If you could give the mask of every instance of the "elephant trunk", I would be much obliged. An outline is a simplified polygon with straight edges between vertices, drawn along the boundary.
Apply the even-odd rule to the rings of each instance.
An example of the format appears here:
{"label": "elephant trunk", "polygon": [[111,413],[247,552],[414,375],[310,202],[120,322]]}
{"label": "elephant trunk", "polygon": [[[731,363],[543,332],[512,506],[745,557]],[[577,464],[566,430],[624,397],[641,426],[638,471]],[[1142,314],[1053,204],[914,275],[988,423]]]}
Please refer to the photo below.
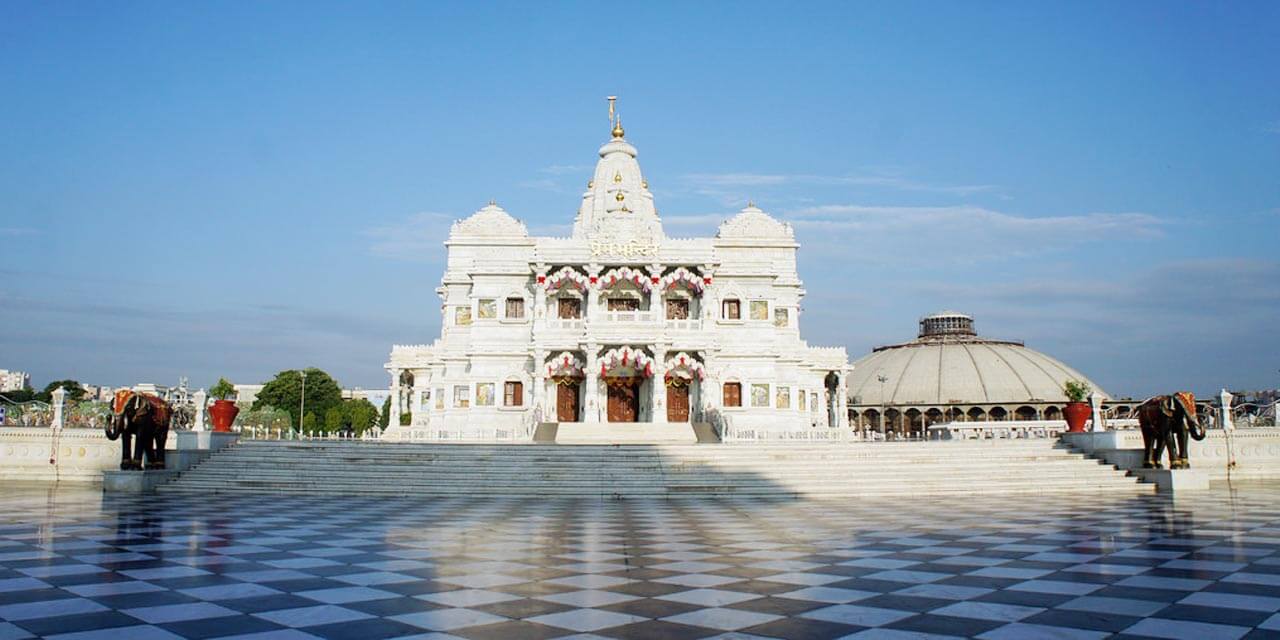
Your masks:
{"label": "elephant trunk", "polygon": [[117,427],[117,420],[119,419],[113,416],[105,423],[104,428],[105,434],[108,440],[113,441],[117,440],[120,435],[120,431]]}
{"label": "elephant trunk", "polygon": [[1197,419],[1189,415],[1185,415],[1185,419],[1188,427],[1188,431],[1191,438],[1197,441],[1202,441],[1206,438],[1206,433],[1204,428]]}

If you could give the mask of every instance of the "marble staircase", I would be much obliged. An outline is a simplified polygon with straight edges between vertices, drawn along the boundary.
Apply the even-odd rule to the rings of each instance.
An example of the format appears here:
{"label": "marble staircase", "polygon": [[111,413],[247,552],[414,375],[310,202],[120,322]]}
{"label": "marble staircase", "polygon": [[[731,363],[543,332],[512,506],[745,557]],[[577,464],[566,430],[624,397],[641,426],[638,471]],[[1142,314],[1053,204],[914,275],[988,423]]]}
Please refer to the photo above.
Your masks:
{"label": "marble staircase", "polygon": [[551,496],[635,497],[726,496],[781,497],[874,497],[922,495],[1029,494],[1072,492],[1150,493],[1155,489],[1050,440],[811,444],[675,445],[414,444],[407,443],[247,440],[221,451],[158,490],[185,493],[271,493],[391,496]]}

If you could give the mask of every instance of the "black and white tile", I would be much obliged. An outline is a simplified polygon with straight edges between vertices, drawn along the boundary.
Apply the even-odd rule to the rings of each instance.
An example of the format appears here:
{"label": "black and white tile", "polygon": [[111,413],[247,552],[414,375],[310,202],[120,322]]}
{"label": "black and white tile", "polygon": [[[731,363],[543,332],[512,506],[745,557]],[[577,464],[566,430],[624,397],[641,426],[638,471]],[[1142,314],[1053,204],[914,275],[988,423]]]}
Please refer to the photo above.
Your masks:
{"label": "black and white tile", "polygon": [[317,496],[104,497],[93,489],[0,489],[0,640],[147,638],[415,638],[483,640],[489,638],[986,638],[1280,638],[1280,485],[1256,485],[1171,499],[1163,496],[924,497],[906,501],[629,500],[456,498],[399,500]]}

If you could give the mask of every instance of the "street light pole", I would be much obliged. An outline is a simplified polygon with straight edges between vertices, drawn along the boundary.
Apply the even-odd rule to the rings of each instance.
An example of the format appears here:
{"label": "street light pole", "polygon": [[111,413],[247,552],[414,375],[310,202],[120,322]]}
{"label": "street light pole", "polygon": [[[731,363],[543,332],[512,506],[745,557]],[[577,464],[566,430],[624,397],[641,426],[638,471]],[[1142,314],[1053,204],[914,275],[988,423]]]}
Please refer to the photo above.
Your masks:
{"label": "street light pole", "polygon": [[299,419],[299,434],[303,434],[303,417],[305,414],[305,383],[307,375],[305,370],[300,370],[301,380],[301,393]]}

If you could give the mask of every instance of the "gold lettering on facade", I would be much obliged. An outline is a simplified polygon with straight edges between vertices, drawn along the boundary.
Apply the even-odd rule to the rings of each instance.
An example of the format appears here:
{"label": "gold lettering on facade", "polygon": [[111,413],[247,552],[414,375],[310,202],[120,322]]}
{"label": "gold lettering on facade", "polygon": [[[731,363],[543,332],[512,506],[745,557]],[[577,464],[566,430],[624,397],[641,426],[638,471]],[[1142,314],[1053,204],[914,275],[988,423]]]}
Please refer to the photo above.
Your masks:
{"label": "gold lettering on facade", "polygon": [[592,257],[607,256],[613,256],[625,258],[656,257],[659,249],[658,244],[651,242],[642,242],[635,239],[624,241],[612,241],[593,240],[590,244]]}

